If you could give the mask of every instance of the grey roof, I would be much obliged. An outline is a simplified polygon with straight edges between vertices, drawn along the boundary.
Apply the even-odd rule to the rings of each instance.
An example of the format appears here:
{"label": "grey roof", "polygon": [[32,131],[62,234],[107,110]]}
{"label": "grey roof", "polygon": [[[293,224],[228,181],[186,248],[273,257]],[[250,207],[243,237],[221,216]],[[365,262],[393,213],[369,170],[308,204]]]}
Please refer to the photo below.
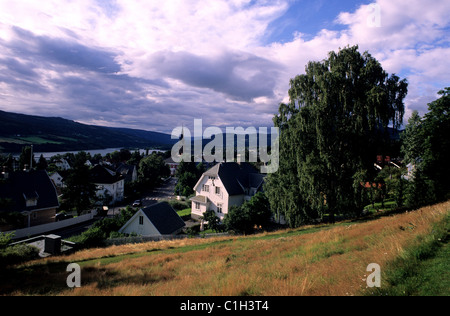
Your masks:
{"label": "grey roof", "polygon": [[91,169],[90,172],[90,179],[91,183],[102,184],[112,184],[117,182],[123,179],[123,175],[119,174],[100,165],[97,165]]}
{"label": "grey roof", "polygon": [[240,164],[233,162],[228,162],[226,163],[220,163],[216,165],[204,173],[205,176],[212,176],[219,177],[226,189],[229,195],[238,195],[245,194],[244,188],[254,188],[259,189],[264,180],[264,175],[260,174],[251,164],[244,162]]}
{"label": "grey roof", "polygon": [[158,231],[163,235],[169,235],[177,231],[185,226],[184,222],[172,207],[166,202],[162,202],[154,205],[141,210],[153,224]]}
{"label": "grey roof", "polygon": [[[1,208],[0,211],[15,212],[29,211],[47,209],[58,208],[59,204],[56,190],[46,171],[42,170],[35,170],[31,171],[21,171],[9,173],[8,178],[0,181],[0,199],[7,199],[11,202]],[[35,206],[27,207],[26,204],[26,199],[37,199],[37,203]]]}

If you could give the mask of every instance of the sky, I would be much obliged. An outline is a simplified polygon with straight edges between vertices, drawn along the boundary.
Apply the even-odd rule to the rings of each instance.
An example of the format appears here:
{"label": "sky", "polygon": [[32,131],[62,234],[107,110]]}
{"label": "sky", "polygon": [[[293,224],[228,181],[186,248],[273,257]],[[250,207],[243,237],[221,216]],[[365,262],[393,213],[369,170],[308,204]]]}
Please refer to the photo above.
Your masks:
{"label": "sky", "polygon": [[438,98],[437,92],[450,85],[450,2],[446,0],[378,0],[374,1],[326,0],[170,0],[164,1],[142,0],[0,0],[0,110],[42,116],[61,117],[88,124],[132,128],[169,133],[177,126],[193,126],[195,119],[202,119],[204,127],[270,127],[281,102],[288,102],[289,79],[304,73],[307,62],[325,60],[329,52],[351,45],[358,45],[361,52],[367,51],[378,60],[387,72],[408,79],[405,122],[415,109],[422,115],[426,113],[428,103]]}

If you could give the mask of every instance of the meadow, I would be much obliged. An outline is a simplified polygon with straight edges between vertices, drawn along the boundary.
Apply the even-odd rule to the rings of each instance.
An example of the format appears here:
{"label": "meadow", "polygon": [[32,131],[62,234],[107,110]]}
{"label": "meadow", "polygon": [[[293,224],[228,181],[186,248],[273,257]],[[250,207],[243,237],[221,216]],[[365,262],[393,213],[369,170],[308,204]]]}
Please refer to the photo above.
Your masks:
{"label": "meadow", "polygon": [[[2,272],[1,295],[86,295],[91,296],[118,295],[131,296],[140,295],[167,296],[295,296],[307,295],[318,296],[387,295],[419,295],[412,290],[421,286],[423,280],[414,279],[413,287],[404,285],[404,280],[411,277],[411,267],[420,265],[417,274],[429,273],[425,279],[433,278],[439,282],[431,292],[438,295],[448,295],[448,280],[441,277],[443,268],[448,261],[448,240],[450,201],[410,212],[336,224],[311,226],[243,237],[220,237],[208,239],[190,239],[125,245],[79,251],[71,255],[43,259],[12,267]],[[71,263],[78,263],[81,267],[81,288],[69,289],[66,284],[66,266]],[[381,268],[381,289],[367,288],[367,265],[377,263]],[[441,268],[428,269],[427,259],[437,260],[443,264]],[[394,287],[402,283],[402,291],[396,291]]]}

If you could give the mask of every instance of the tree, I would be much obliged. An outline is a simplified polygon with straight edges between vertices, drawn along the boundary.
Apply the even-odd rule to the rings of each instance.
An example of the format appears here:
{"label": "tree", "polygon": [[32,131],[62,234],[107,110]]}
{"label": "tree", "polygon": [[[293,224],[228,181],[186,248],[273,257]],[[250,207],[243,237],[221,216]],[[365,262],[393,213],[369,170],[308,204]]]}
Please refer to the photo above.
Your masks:
{"label": "tree", "polygon": [[63,196],[63,200],[61,204],[61,209],[66,210],[70,210],[75,209],[79,216],[84,211],[90,209],[96,200],[96,190],[95,185],[90,182],[89,166],[84,165],[78,165],[69,170],[65,180],[65,186],[62,190]]}
{"label": "tree", "polygon": [[40,170],[46,170],[48,168],[48,164],[46,159],[44,158],[43,154],[41,154],[38,162],[36,166],[37,169]]}
{"label": "tree", "polygon": [[196,162],[189,162],[181,161],[177,168],[176,173],[177,178],[178,176],[178,181],[175,187],[174,191],[176,195],[185,196],[189,196],[195,193],[193,189],[199,179],[205,170],[202,162],[196,166]]}
{"label": "tree", "polygon": [[269,201],[263,192],[259,192],[248,201],[241,206],[230,206],[228,214],[225,215],[224,224],[228,231],[233,231],[237,233],[249,234],[254,232],[255,227],[261,227],[265,229],[268,227],[272,214],[270,210]]}
{"label": "tree", "polygon": [[248,212],[247,212],[240,207],[235,205],[230,207],[229,208],[228,214],[225,215],[224,222],[227,231],[233,231],[239,234],[248,234],[253,232],[253,226],[250,219]]}
{"label": "tree", "polygon": [[62,191],[63,195],[63,200],[61,204],[61,209],[66,210],[76,209],[76,210],[79,215],[84,211],[89,209],[96,201],[96,186],[90,182],[90,168],[85,164],[87,157],[86,152],[80,152],[74,156],[73,163],[73,167],[69,170],[65,179],[65,186]]}
{"label": "tree", "polygon": [[180,175],[179,175],[177,183],[175,186],[174,191],[176,195],[188,197],[194,193],[193,189],[198,180],[198,177],[193,173],[189,172],[185,172]]}
{"label": "tree", "polygon": [[209,210],[203,214],[203,221],[204,219],[207,223],[208,221],[208,228],[212,229],[214,231],[218,232],[222,231],[222,225],[219,218],[217,217],[215,212],[213,210]]}
{"label": "tree", "polygon": [[261,227],[265,229],[267,228],[270,222],[272,215],[269,202],[265,194],[261,192],[256,193],[250,200],[243,205],[242,208],[244,212],[248,213],[250,221],[254,226]]}
{"label": "tree", "polygon": [[423,155],[424,145],[423,133],[422,124],[422,119],[417,111],[413,111],[412,115],[408,121],[406,127],[401,136],[402,145],[401,148],[401,152],[404,158],[404,162],[407,164],[416,164],[420,160]]}
{"label": "tree", "polygon": [[283,214],[291,226],[297,226],[328,213],[332,222],[336,213],[347,214],[356,214],[362,211],[357,188],[360,184],[357,174],[370,173],[373,168],[373,159],[378,151],[389,145],[389,126],[398,129],[402,122],[404,113],[403,101],[407,92],[407,82],[394,75],[389,76],[383,69],[378,61],[367,52],[362,54],[358,52],[358,46],[344,48],[338,52],[330,52],[328,58],[321,62],[310,62],[306,68],[306,74],[298,76],[290,81],[290,104],[280,104],[279,114],[274,117],[274,125],[280,128],[280,167],[278,173],[269,174],[265,189],[272,209]]}
{"label": "tree", "polygon": [[20,170],[24,170],[26,165],[30,169],[32,169],[35,165],[36,164],[35,160],[34,155],[32,152],[32,146],[26,146],[22,148],[22,150],[21,154],[19,158],[19,166]]}
{"label": "tree", "polygon": [[432,181],[433,190],[435,198],[440,201],[450,198],[450,167],[449,163],[450,159],[450,95],[450,86],[439,92],[440,98],[428,104],[428,113],[424,115],[423,124],[423,135],[424,147],[422,159],[423,175],[428,181]]}
{"label": "tree", "polygon": [[157,154],[158,153],[154,153],[142,159],[139,164],[138,177],[139,181],[142,184],[147,186],[151,188],[154,188],[161,182],[162,178],[170,176],[170,169],[165,163],[161,155]]}

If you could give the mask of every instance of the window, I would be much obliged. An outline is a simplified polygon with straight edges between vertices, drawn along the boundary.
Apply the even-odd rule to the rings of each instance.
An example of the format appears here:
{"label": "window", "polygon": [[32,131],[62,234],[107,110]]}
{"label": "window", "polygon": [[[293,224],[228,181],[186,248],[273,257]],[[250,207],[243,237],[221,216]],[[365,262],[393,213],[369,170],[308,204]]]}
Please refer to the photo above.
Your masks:
{"label": "window", "polygon": [[207,192],[209,192],[209,185],[203,185],[202,190],[202,191]]}
{"label": "window", "polygon": [[220,195],[221,191],[220,192],[220,187],[215,187],[215,193],[218,195]]}
{"label": "window", "polygon": [[139,225],[143,225],[144,223],[144,217],[143,216],[139,216]]}
{"label": "window", "polygon": [[37,206],[37,202],[38,202],[37,198],[30,198],[32,199],[27,199],[26,202],[26,207],[33,207]]}
{"label": "window", "polygon": [[195,208],[196,210],[200,210],[200,203],[199,202],[195,202]]}
{"label": "window", "polygon": [[210,179],[208,180],[215,180],[215,178],[216,177],[212,176],[207,177]]}
{"label": "window", "polygon": [[221,204],[217,204],[217,212],[218,214],[222,214],[223,212],[222,211],[223,205]]}

